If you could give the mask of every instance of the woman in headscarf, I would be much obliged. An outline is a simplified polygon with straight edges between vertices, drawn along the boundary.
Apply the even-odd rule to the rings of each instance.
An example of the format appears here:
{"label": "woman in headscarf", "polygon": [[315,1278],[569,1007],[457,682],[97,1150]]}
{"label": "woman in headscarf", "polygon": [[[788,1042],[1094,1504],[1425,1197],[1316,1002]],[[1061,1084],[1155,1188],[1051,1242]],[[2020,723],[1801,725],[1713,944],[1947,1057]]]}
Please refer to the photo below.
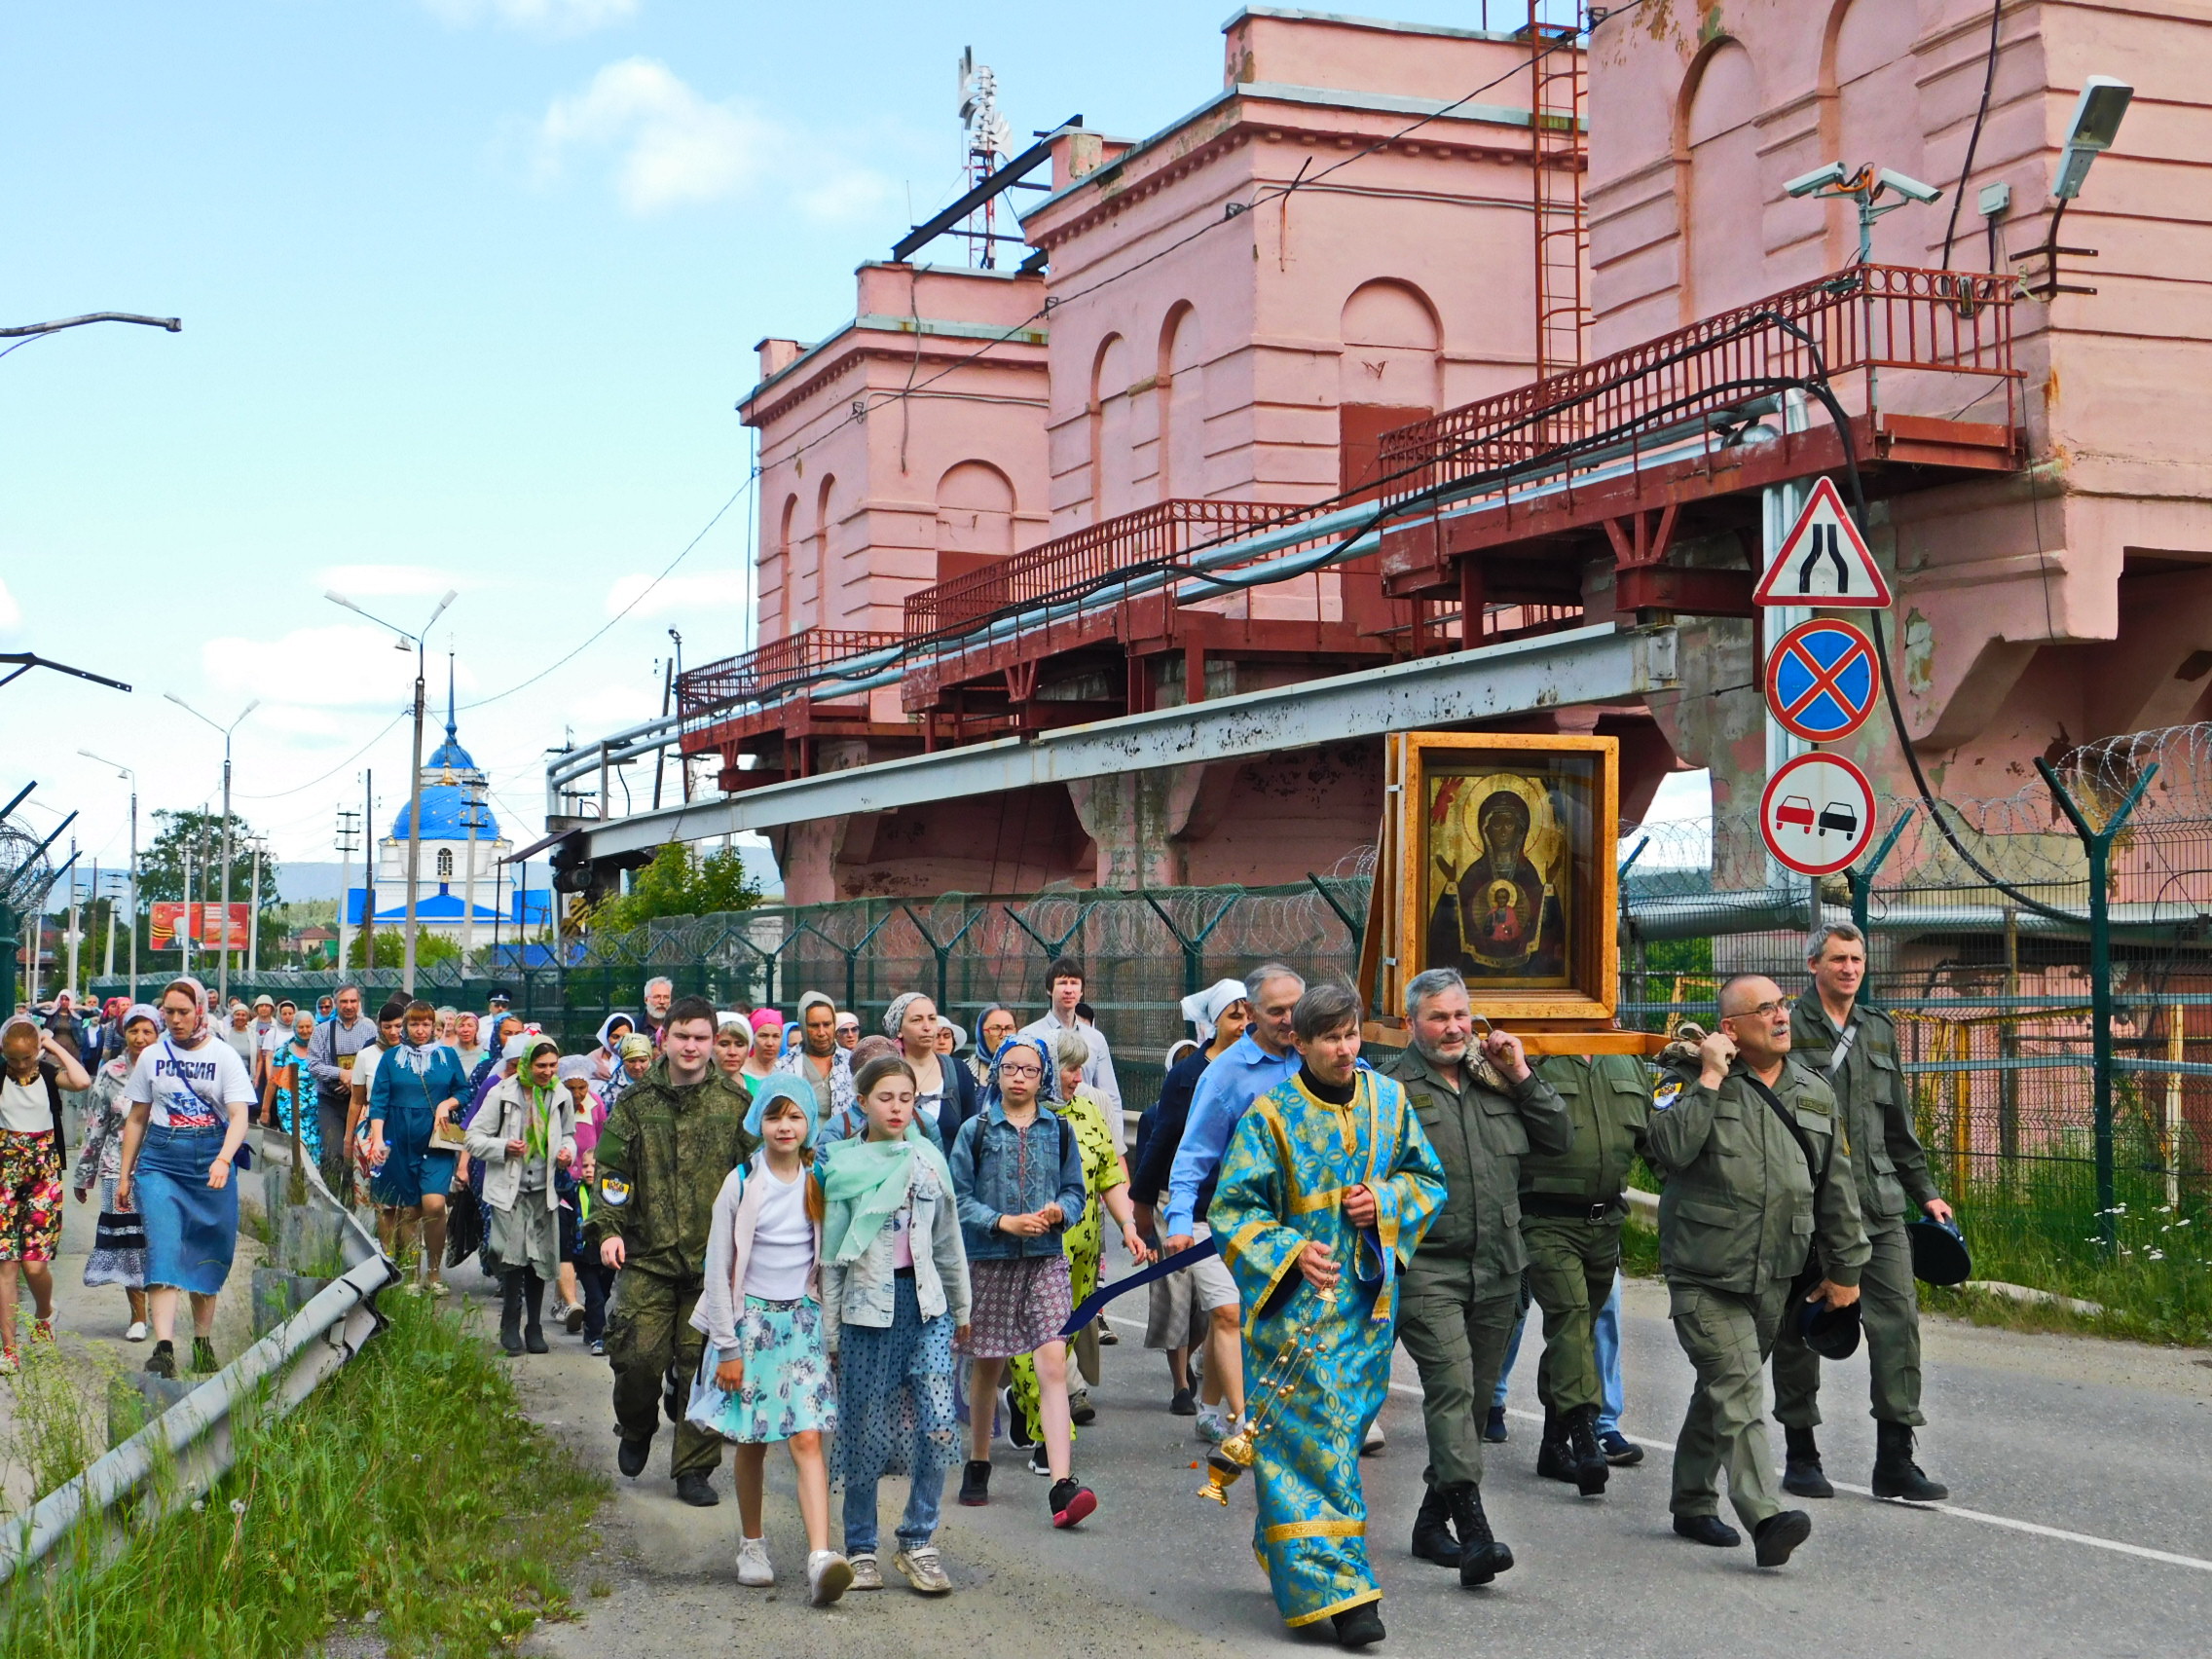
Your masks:
{"label": "woman in headscarf", "polygon": [[608,1082],[620,1066],[616,1047],[622,1038],[636,1030],[636,1020],[632,1015],[618,1011],[609,1014],[603,1022],[597,1033],[596,1045],[589,1057],[592,1079],[595,1084]]}
{"label": "woman in headscarf", "polygon": [[[586,1199],[578,1167],[557,1171],[560,1264],[556,1283],[556,1317],[571,1335],[585,1330],[589,1310],[579,1283],[578,1259],[586,1253],[581,1238]],[[603,1092],[591,1080],[592,1063],[583,1056],[565,1056],[557,1063],[557,1082],[568,1090],[574,1114],[574,1129],[579,1162],[588,1145],[594,1145],[608,1111]],[[618,1039],[618,1047],[640,1042],[650,1051],[650,1039],[634,1033]],[[618,1065],[615,1077],[624,1075]]]}
{"label": "woman in headscarf", "polygon": [[407,1005],[402,1017],[403,1040],[379,1059],[371,1088],[368,1115],[372,1195],[379,1207],[379,1229],[387,1252],[402,1262],[413,1290],[412,1265],[404,1253],[416,1249],[419,1237],[429,1295],[442,1296],[448,1291],[442,1276],[446,1240],[446,1208],[460,1151],[456,1130],[467,1097],[467,1079],[454,1051],[436,1040],[434,1008],[419,999]]}
{"label": "woman in headscarf", "polygon": [[518,1071],[497,1085],[467,1124],[467,1151],[486,1169],[484,1200],[492,1213],[487,1241],[501,1266],[502,1308],[500,1345],[508,1354],[548,1352],[541,1322],[544,1288],[557,1277],[560,1264],[557,1171],[569,1168],[575,1159],[573,1107],[569,1090],[558,1084],[559,1047],[549,1036],[526,1038]]}
{"label": "woman in headscarf", "polygon": [[270,1053],[265,1084],[264,1121],[276,1124],[287,1139],[293,1134],[296,1118],[303,1158],[320,1163],[320,1113],[314,1108],[313,1076],[308,1050],[316,1024],[313,1013],[295,1012],[290,1037]]}
{"label": "woman in headscarf", "polygon": [[30,1283],[36,1310],[32,1340],[52,1343],[54,1296],[51,1263],[59,1252],[65,1154],[60,1089],[87,1090],[93,1081],[67,1048],[26,1014],[17,1014],[0,1028],[0,1055],[4,1055],[4,1077],[0,1077],[0,1375],[14,1375],[18,1367],[17,1319],[18,1274]]}
{"label": "woman in headscarf", "polygon": [[900,1044],[902,1055],[916,1077],[916,1117],[931,1132],[940,1149],[950,1145],[962,1124],[977,1112],[981,1089],[969,1071],[949,1056],[940,1052],[939,1038],[943,1022],[933,1000],[921,992],[907,992],[893,999],[883,1020],[884,1033]]}
{"label": "woman in headscarf", "polygon": [[772,1075],[782,1052],[785,1024],[779,1013],[771,1008],[759,1008],[750,1017],[752,1040],[751,1051],[742,1068],[743,1080],[750,1088],[753,1083]]}
{"label": "woman in headscarf", "polygon": [[725,1012],[719,1014],[713,1050],[713,1061],[718,1070],[732,1084],[746,1090],[749,1097],[755,1092],[746,1068],[752,1053],[753,1029],[745,1015]]}
{"label": "woman in headscarf", "polygon": [[203,1375],[219,1369],[210,1339],[218,1298],[233,1261],[239,1222],[239,1189],[233,1175],[246,1136],[254,1096],[251,1078],[236,1051],[217,1037],[209,1022],[207,992],[198,979],[183,976],[165,987],[158,1004],[166,1029],[132,1068],[127,1093],[130,1104],[115,1195],[118,1209],[137,1208],[148,1238],[146,1275],[155,1346],[145,1368],[152,1376],[175,1377],[173,1337],[178,1290],[190,1294],[195,1331],[191,1370]]}
{"label": "woman in headscarf", "polygon": [[[121,1167],[123,1127],[130,1113],[127,1093],[130,1073],[139,1055],[159,1038],[162,1021],[156,1010],[144,1004],[125,1007],[114,1018],[125,1046],[124,1053],[101,1064],[85,1098],[85,1127],[74,1184],[78,1202],[88,1202],[93,1186],[99,1186],[102,1215],[116,1212],[115,1190]],[[134,1343],[148,1338],[144,1249],[105,1248],[96,1240],[89,1255],[83,1280],[87,1285],[117,1284],[126,1289],[130,1315],[124,1340]]]}
{"label": "woman in headscarf", "polygon": [[641,1032],[633,1032],[619,1039],[616,1048],[617,1065],[611,1076],[595,1091],[600,1108],[597,1121],[604,1124],[606,1115],[634,1085],[643,1079],[649,1069],[655,1053],[652,1039]]}
{"label": "woman in headscarf", "polygon": [[1014,1012],[1006,1006],[994,1003],[985,1008],[976,1020],[976,1045],[966,1064],[980,1088],[988,1086],[995,1056],[1005,1042],[1014,1034],[1020,1023]]}
{"label": "woman in headscarf", "polygon": [[768,1443],[786,1442],[793,1459],[808,1547],[808,1582],[814,1605],[829,1605],[852,1583],[854,1571],[841,1553],[830,1548],[829,1492],[823,1436],[836,1426],[835,1381],[825,1344],[819,1278],[824,1204],[810,1174],[819,1115],[812,1089],[797,1078],[763,1081],[749,1108],[745,1128],[760,1143],[754,1156],[727,1174],[715,1201],[699,1298],[688,1321],[707,1338],[700,1374],[689,1419],[734,1443],[733,1469],[741,1515],[738,1583],[762,1588],[776,1582],[763,1535],[764,1467]]}

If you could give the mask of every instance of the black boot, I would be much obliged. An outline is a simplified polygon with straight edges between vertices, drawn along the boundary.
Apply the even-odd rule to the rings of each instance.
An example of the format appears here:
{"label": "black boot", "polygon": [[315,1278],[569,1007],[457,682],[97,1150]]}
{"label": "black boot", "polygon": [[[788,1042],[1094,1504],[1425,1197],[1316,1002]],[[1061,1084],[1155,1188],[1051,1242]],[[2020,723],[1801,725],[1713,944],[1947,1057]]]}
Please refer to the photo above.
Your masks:
{"label": "black boot", "polygon": [[1870,1483],[1875,1497],[1919,1502],[1939,1502],[1950,1496],[1946,1486],[1928,1479],[1913,1458],[1915,1433],[1909,1425],[1877,1420],[1877,1455]]}
{"label": "black boot", "polygon": [[510,1355],[517,1355],[525,1351],[521,1331],[524,1292],[522,1270],[509,1269],[501,1273],[501,1318],[499,1340],[503,1351]]}
{"label": "black boot", "polygon": [[541,1316],[546,1282],[533,1270],[524,1270],[526,1324],[524,1334],[524,1346],[533,1354],[544,1354],[550,1350],[542,1329]]}
{"label": "black boot", "polygon": [[1457,1567],[1461,1559],[1461,1549],[1450,1527],[1451,1511],[1448,1499],[1436,1486],[1430,1485],[1424,1488],[1423,1497],[1413,1528],[1411,1552],[1415,1558],[1449,1567]]}
{"label": "black boot", "polygon": [[1459,1571],[1462,1587],[1474,1588],[1490,1584],[1497,1574],[1511,1568],[1515,1561],[1509,1548],[1494,1538],[1482,1504],[1478,1485],[1468,1481],[1445,1489],[1455,1530],[1461,1546]]}
{"label": "black boot", "polygon": [[1364,1648],[1384,1639],[1385,1632],[1379,1610],[1379,1603],[1372,1601],[1332,1616],[1332,1623],[1336,1639],[1340,1645],[1348,1649]]}
{"label": "black boot", "polygon": [[1811,1498],[1832,1498],[1835,1490],[1825,1477],[1812,1426],[1785,1425],[1786,1445],[1786,1466],[1783,1484],[1785,1490],[1794,1495]]}
{"label": "black boot", "polygon": [[1536,1468],[1539,1477],[1567,1482],[1577,1482],[1577,1473],[1565,1423],[1547,1404],[1540,1439]]}
{"label": "black boot", "polygon": [[1575,1479],[1580,1494],[1585,1497],[1602,1495],[1605,1491],[1609,1475],[1609,1465],[1603,1448],[1599,1443],[1596,1430],[1597,1406],[1585,1405],[1569,1413],[1567,1421]]}

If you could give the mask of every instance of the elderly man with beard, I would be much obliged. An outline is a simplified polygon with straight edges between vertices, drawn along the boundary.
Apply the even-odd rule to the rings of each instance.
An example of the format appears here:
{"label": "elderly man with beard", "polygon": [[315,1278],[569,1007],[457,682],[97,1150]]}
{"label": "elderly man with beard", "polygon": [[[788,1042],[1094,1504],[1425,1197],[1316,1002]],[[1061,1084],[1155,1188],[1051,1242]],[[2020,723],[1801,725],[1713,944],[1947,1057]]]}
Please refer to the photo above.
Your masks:
{"label": "elderly man with beard", "polygon": [[1413,1041],[1384,1064],[1401,1085],[1446,1171],[1448,1195],[1406,1270],[1399,1338],[1419,1368],[1429,1455],[1425,1493],[1414,1528],[1413,1554],[1458,1569],[1463,1587],[1481,1587],[1514,1565],[1511,1550],[1493,1537],[1481,1499],[1483,1420],[1519,1314],[1519,1284],[1527,1258],[1520,1222],[1520,1159],[1531,1151],[1559,1155],[1572,1146],[1573,1126],[1559,1093],[1530,1067],[1519,1040],[1493,1027],[1478,1049],[1473,1042],[1473,1015],[1464,979],[1456,970],[1437,967],[1409,979],[1404,1002]]}

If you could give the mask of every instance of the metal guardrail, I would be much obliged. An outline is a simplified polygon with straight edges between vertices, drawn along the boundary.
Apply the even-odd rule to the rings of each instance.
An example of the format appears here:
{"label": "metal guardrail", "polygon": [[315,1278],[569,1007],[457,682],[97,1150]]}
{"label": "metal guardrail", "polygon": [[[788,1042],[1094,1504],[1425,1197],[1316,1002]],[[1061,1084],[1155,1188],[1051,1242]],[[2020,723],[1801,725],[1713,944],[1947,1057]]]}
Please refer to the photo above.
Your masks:
{"label": "metal guardrail", "polygon": [[[89,1521],[144,1489],[150,1501],[140,1520],[163,1519],[206,1492],[236,1458],[231,1423],[234,1409],[272,1382],[266,1408],[278,1417],[286,1415],[354,1354],[381,1324],[373,1298],[396,1277],[396,1268],[353,1216],[333,1197],[312,1163],[305,1167],[312,1207],[337,1212],[340,1249],[350,1266],[289,1319],[125,1441],[117,1445],[0,1532],[0,1585],[38,1561]],[[150,1479],[165,1464],[177,1478],[155,1486]]]}

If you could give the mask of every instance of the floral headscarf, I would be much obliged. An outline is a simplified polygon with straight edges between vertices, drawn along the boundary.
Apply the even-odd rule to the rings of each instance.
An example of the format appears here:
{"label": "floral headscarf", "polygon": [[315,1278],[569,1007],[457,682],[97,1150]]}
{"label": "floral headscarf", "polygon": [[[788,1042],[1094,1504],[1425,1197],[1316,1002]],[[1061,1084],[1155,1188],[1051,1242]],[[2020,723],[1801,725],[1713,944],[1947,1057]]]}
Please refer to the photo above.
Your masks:
{"label": "floral headscarf", "polygon": [[1043,1069],[1038,1097],[1040,1105],[1049,1106],[1055,1102],[1057,1091],[1057,1065],[1042,1037],[1017,1035],[1007,1039],[992,1057],[990,1073],[979,1109],[985,1112],[1001,1104],[1002,1096],[999,1082],[999,1071],[1007,1056],[1016,1049],[1026,1049],[1038,1056]]}
{"label": "floral headscarf", "polygon": [[202,981],[192,976],[180,976],[167,982],[162,994],[164,1000],[170,990],[184,987],[193,1000],[194,1024],[183,1045],[187,1049],[197,1048],[211,1033],[209,992]]}

